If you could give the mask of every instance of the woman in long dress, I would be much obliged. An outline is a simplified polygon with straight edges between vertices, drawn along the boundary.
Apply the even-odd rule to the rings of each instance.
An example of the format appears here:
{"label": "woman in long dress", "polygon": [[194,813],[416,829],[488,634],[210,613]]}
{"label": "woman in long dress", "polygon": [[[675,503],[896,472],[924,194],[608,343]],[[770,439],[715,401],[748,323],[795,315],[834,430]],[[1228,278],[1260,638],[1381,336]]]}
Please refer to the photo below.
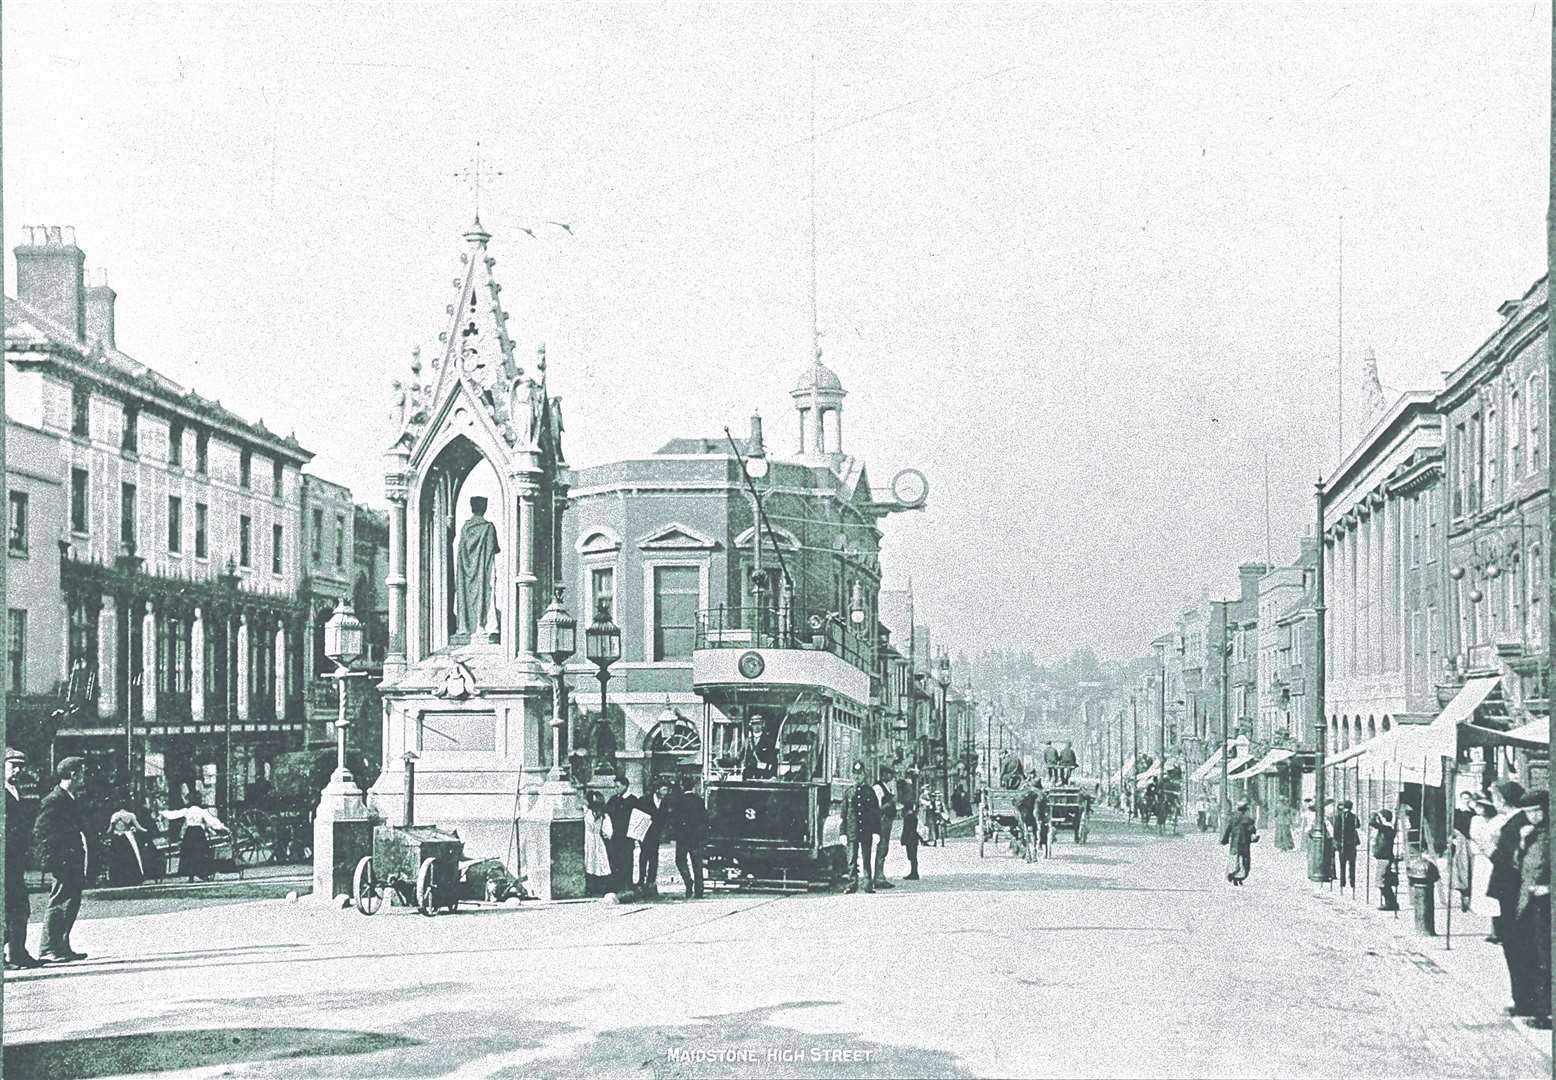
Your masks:
{"label": "woman in long dress", "polygon": [[179,864],[180,870],[192,883],[197,877],[201,880],[210,880],[214,873],[209,836],[213,832],[227,832],[226,826],[202,806],[198,794],[193,803],[181,809],[160,811],[161,816],[169,820],[182,820],[184,825],[180,843]]}
{"label": "woman in long dress", "polygon": [[584,868],[587,896],[603,896],[609,892],[611,873],[607,842],[613,837],[613,828],[611,820],[605,813],[604,800],[597,791],[590,791],[587,796],[586,811],[584,818]]}
{"label": "woman in long dress", "polygon": [[1240,801],[1223,831],[1221,843],[1229,847],[1228,858],[1227,881],[1240,887],[1251,871],[1251,844],[1259,839],[1254,819],[1248,812],[1248,802]]}
{"label": "woman in long dress", "polygon": [[110,885],[140,885],[147,876],[146,853],[139,834],[147,832],[135,813],[125,806],[111,814],[109,829],[111,837],[110,858],[108,867]]}

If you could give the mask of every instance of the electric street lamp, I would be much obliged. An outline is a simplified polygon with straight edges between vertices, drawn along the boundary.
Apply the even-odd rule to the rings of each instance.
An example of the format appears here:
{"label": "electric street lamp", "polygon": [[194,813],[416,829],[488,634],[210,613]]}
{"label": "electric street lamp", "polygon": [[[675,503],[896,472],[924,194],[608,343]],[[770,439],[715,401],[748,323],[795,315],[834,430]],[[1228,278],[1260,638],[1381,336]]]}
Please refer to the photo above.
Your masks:
{"label": "electric street lamp", "polygon": [[337,736],[337,767],[331,782],[338,785],[352,782],[352,777],[346,763],[346,744],[348,727],[346,678],[366,676],[367,672],[352,671],[351,667],[364,653],[364,634],[362,624],[345,598],[340,598],[324,628],[325,654],[337,667],[325,677],[336,679],[338,702]]}
{"label": "electric street lamp", "polygon": [[611,620],[607,602],[601,600],[597,605],[595,617],[586,630],[586,657],[599,668],[597,676],[600,686],[600,724],[607,724],[607,684],[610,678],[609,667],[621,657],[621,631]]}
{"label": "electric street lamp", "polygon": [[548,673],[553,679],[552,749],[553,765],[548,777],[548,781],[562,781],[567,778],[562,756],[562,703],[565,686],[564,664],[576,651],[576,622],[563,606],[564,586],[556,585],[554,592],[554,599],[538,621],[536,628],[536,652],[549,659]]}

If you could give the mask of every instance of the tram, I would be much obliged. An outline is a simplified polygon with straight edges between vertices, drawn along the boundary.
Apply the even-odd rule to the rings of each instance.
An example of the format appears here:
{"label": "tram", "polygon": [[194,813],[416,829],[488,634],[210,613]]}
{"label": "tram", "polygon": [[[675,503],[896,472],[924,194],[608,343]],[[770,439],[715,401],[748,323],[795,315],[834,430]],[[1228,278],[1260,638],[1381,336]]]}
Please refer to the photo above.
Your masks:
{"label": "tram", "polygon": [[[759,673],[742,686],[709,686],[698,690],[704,694],[704,789],[711,826],[706,849],[711,880],[735,885],[786,888],[823,888],[840,882],[846,872],[844,839],[841,834],[841,801],[862,753],[862,731],[866,705],[835,686],[762,680]],[[741,671],[753,671],[763,655],[752,650],[742,657]]]}

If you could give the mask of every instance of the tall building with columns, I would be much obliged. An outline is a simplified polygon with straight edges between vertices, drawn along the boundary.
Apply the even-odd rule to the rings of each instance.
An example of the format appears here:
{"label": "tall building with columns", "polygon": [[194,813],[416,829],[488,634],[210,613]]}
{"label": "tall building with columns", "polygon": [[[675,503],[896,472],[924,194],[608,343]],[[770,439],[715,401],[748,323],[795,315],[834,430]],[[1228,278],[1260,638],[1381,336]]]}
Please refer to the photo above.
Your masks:
{"label": "tall building with columns", "polygon": [[305,614],[300,604],[303,467],[312,455],[296,442],[178,385],[117,348],[114,323],[116,293],[104,283],[87,285],[82,252],[70,228],[38,227],[15,249],[17,297],[5,299],[6,412],[9,419],[43,435],[22,449],[31,459],[15,463],[60,500],[55,518],[30,505],[29,553],[59,560],[54,590],[24,597],[26,633],[58,622],[64,629],[52,680],[29,670],[32,690],[52,681],[58,707],[37,718],[46,728],[18,733],[37,753],[82,754],[94,762],[97,785],[144,784],[153,803],[193,787],[225,807],[267,772],[271,757],[301,745]]}
{"label": "tall building with columns", "polygon": [[1443,443],[1441,419],[1433,393],[1420,391],[1402,394],[1325,482],[1322,498],[1326,669],[1325,709],[1328,716],[1328,750],[1333,755],[1404,723],[1428,722],[1440,711],[1436,692],[1445,646],[1445,605]]}

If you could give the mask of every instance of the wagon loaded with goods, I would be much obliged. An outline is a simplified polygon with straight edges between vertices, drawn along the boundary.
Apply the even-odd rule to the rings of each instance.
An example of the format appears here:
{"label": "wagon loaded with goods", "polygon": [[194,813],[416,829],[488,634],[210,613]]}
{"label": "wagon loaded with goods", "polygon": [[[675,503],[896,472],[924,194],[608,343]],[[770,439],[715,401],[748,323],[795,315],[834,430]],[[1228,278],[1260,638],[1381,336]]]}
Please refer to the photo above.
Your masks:
{"label": "wagon loaded with goods", "polygon": [[985,855],[986,845],[997,842],[1002,839],[1009,841],[1020,836],[1020,825],[1018,804],[1024,789],[985,788],[979,805],[978,822],[979,852],[981,857]]}

